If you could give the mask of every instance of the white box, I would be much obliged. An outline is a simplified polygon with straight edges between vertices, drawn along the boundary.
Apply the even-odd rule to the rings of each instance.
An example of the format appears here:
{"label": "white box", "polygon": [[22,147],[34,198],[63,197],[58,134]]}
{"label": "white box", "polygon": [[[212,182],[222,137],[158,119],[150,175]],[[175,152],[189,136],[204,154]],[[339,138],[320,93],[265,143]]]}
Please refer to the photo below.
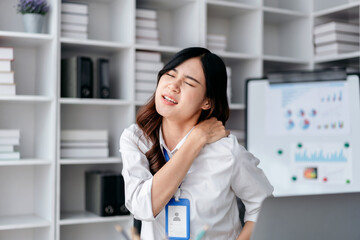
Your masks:
{"label": "white box", "polygon": [[140,37],[152,39],[158,39],[159,37],[159,35],[158,30],[154,29],[137,28],[136,31],[136,37]]}
{"label": "white box", "polygon": [[61,26],[61,30],[66,31],[74,32],[72,31],[79,32],[83,32],[87,33],[88,31],[88,25],[86,24],[74,24],[62,23]]}
{"label": "white box", "polygon": [[153,19],[153,20],[157,19],[157,11],[148,9],[136,9],[136,18]]}
{"label": "white box", "polygon": [[315,35],[314,39],[314,43],[317,45],[320,45],[328,43],[341,42],[348,43],[359,44],[359,35],[355,35],[338,32],[332,31],[327,34],[321,35]]}
{"label": "white box", "polygon": [[0,47],[0,60],[12,60],[14,59],[13,48],[11,47]]}
{"label": "white box", "polygon": [[11,96],[16,95],[16,88],[15,84],[0,84],[0,96]]}
{"label": "white box", "polygon": [[20,138],[20,129],[0,129],[0,138]]}
{"label": "white box", "polygon": [[135,76],[135,80],[137,81],[141,80],[139,81],[147,81],[157,83],[158,72],[146,72],[136,71]]}
{"label": "white box", "polygon": [[136,39],[136,43],[138,44],[151,45],[159,45],[159,40],[157,39],[153,39],[141,38],[137,37]]}
{"label": "white box", "polygon": [[157,62],[161,62],[161,54],[158,52],[140,51],[136,51],[136,60],[143,61]]}
{"label": "white box", "polygon": [[136,27],[142,28],[155,29],[157,28],[157,22],[155,20],[147,19],[136,19]]}
{"label": "white box", "polygon": [[108,158],[109,156],[109,149],[107,148],[63,148],[60,150],[60,154],[61,158]]}
{"label": "white box", "polygon": [[152,62],[136,61],[136,70],[151,72],[158,72],[163,68],[164,64],[161,62]]}
{"label": "white box", "polygon": [[61,34],[62,37],[71,38],[84,39],[88,39],[88,34],[85,32],[80,32],[66,31],[62,31]]}
{"label": "white box", "polygon": [[329,52],[343,53],[346,52],[359,51],[359,45],[346,44],[342,43],[332,43],[330,44],[329,44],[318,46],[315,49],[316,53],[319,54]]}
{"label": "white box", "polygon": [[61,140],[64,141],[108,141],[108,131],[106,130],[62,130],[61,133]]}
{"label": "white box", "polygon": [[4,153],[0,152],[0,160],[19,160],[20,158],[20,153],[18,152],[10,152]]}
{"label": "white box", "polygon": [[64,23],[81,24],[88,24],[88,15],[80,15],[74,14],[62,13],[61,16],[61,22]]}
{"label": "white box", "polygon": [[11,71],[11,61],[13,60],[0,60],[0,71],[8,72]]}
{"label": "white box", "polygon": [[317,35],[326,33],[332,31],[337,31],[351,33],[355,34],[359,34],[359,25],[346,23],[334,22],[335,21],[331,22],[315,26],[314,29],[314,34]]}
{"label": "white box", "polygon": [[4,72],[0,71],[0,84],[14,84],[14,73],[13,71],[9,72]]}
{"label": "white box", "polygon": [[86,4],[77,3],[73,3],[67,2],[69,3],[64,2],[66,3],[61,3],[61,11],[65,13],[85,14],[88,14],[88,5]]}
{"label": "white box", "polygon": [[151,92],[151,93],[155,92],[157,84],[156,83],[148,82],[137,82],[136,81],[135,86],[136,91],[143,92],[141,91],[147,92]]}

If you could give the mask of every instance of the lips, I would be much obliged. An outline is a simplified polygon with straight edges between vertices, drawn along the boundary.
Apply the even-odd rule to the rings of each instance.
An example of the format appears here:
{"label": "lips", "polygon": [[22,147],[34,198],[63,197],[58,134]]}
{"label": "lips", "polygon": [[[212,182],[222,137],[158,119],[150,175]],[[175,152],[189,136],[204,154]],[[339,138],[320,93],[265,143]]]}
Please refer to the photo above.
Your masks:
{"label": "lips", "polygon": [[178,104],[178,102],[176,100],[169,96],[163,95],[162,97],[164,101],[165,101],[171,104]]}

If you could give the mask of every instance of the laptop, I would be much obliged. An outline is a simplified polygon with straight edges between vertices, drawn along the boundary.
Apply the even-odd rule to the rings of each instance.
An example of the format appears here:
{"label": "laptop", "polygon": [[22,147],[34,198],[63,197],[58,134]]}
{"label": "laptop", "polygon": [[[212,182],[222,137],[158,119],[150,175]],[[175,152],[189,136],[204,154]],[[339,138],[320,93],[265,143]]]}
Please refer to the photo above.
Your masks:
{"label": "laptop", "polygon": [[336,240],[360,240],[360,192],[354,193],[329,194],[283,197],[271,197],[264,200],[252,235],[251,240]]}

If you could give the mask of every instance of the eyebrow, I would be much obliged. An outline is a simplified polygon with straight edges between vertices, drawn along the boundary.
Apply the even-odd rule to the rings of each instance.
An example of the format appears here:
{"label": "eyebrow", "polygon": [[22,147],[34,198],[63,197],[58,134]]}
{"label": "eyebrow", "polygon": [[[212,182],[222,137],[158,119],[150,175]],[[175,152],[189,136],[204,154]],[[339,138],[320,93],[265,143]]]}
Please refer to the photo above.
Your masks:
{"label": "eyebrow", "polygon": [[[196,79],[188,75],[185,75],[185,77],[196,82],[201,85],[201,83]],[[174,72],[178,73],[178,70],[175,68],[171,70],[176,71]]]}

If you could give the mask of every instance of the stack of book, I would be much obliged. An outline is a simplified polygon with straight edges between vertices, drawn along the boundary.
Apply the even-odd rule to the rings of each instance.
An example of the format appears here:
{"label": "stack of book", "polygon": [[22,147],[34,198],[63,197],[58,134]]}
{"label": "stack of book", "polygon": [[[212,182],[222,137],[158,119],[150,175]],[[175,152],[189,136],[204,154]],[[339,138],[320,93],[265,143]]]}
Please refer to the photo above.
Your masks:
{"label": "stack of book", "polygon": [[228,102],[230,105],[231,101],[231,73],[232,75],[231,68],[228,66],[226,66],[227,76],[227,94]]}
{"label": "stack of book", "polygon": [[61,130],[61,148],[60,157],[63,158],[109,158],[108,137],[108,130]]}
{"label": "stack of book", "polygon": [[343,53],[350,52],[359,51],[359,25],[347,23],[335,22],[331,22],[315,26],[314,29],[314,37],[315,51],[316,55],[320,56],[329,55],[335,55]]}
{"label": "stack of book", "polygon": [[20,130],[18,129],[0,129],[0,160],[19,160],[20,158],[20,154],[19,152],[15,152],[15,146],[18,146],[20,142]]}
{"label": "stack of book", "polygon": [[157,13],[155,10],[143,9],[136,9],[136,43],[140,44],[153,45],[159,45],[159,33],[157,27]]}
{"label": "stack of book", "polygon": [[207,34],[207,47],[212,50],[217,51],[225,51],[227,47],[227,39],[226,35],[214,34]]}
{"label": "stack of book", "polygon": [[161,54],[158,52],[140,51],[136,51],[136,61],[135,84],[135,100],[143,102],[147,101],[152,95],[156,89],[157,80],[157,76],[158,72],[162,69],[164,65],[161,61]]}
{"label": "stack of book", "polygon": [[76,38],[83,39],[88,39],[88,5],[83,3],[75,3],[65,2],[61,4],[61,33],[62,37]]}
{"label": "stack of book", "polygon": [[14,73],[11,69],[11,63],[14,59],[13,48],[9,47],[0,47],[0,96],[4,96],[15,95],[16,93],[16,86],[14,82]]}

